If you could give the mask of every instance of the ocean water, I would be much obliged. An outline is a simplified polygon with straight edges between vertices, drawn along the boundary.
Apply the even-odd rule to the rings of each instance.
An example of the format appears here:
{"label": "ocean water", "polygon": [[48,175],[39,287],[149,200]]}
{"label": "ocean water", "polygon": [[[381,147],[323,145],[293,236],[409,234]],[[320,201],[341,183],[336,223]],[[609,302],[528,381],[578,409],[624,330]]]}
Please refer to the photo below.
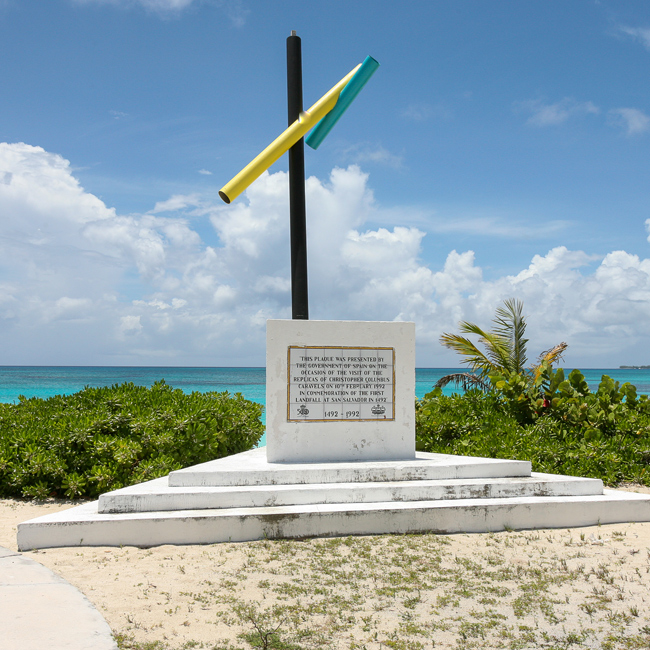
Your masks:
{"label": "ocean water", "polygon": [[[621,383],[628,382],[636,386],[638,394],[650,394],[650,369],[580,369],[592,391],[596,390],[604,374]],[[442,376],[456,372],[464,372],[466,369],[438,368],[417,368],[416,373],[416,397],[422,398]],[[448,385],[443,392],[448,395],[457,390]],[[567,378],[572,369],[565,368],[564,371]]]}
{"label": "ocean water", "polygon": [[[121,367],[63,366],[59,367],[49,366],[0,366],[0,402],[13,403],[18,401],[19,396],[45,398],[60,394],[70,394],[80,391],[86,386],[100,387],[129,382],[143,386],[150,386],[157,381],[163,380],[169,385],[186,393],[196,392],[227,391],[232,394],[241,393],[249,400],[265,405],[265,368],[193,368],[171,367]],[[265,445],[264,436],[259,445]],[[261,418],[265,425],[265,412]]]}
{"label": "ocean water", "polygon": [[174,388],[180,389],[187,393],[216,391],[241,392],[247,399],[265,404],[265,368],[191,368],[169,367],[29,367],[6,366],[0,368],[0,402],[15,402],[19,396],[47,398],[59,394],[69,394],[82,390],[85,386],[98,387],[131,382],[137,385],[150,386],[161,379]]}
{"label": "ocean water", "polygon": [[[187,393],[193,392],[224,391],[243,394],[246,398],[265,405],[265,368],[192,368],[170,367],[66,367],[0,366],[0,402],[12,403],[18,401],[19,396],[47,398],[59,394],[69,394],[81,390],[86,386],[97,387],[130,382],[137,385],[150,386],[155,382],[164,379],[166,383]],[[650,394],[650,369],[587,369],[582,371],[591,389],[596,389],[603,373],[621,382],[629,382],[635,385],[639,393]],[[439,378],[453,372],[460,372],[458,368],[417,368],[415,396],[421,398],[430,391]],[[453,387],[447,386],[445,393],[451,394]]]}
{"label": "ocean water", "polygon": [[[47,398],[59,394],[68,394],[76,392],[87,386],[96,387],[131,382],[137,385],[150,386],[156,381],[163,379],[170,385],[187,393],[193,392],[226,391],[233,393],[240,392],[248,399],[265,405],[265,368],[193,368],[171,367],[67,367],[0,366],[0,402],[16,402],[19,396]],[[587,369],[582,371],[592,390],[596,389],[601,378],[605,374],[622,383],[629,382],[635,385],[640,393],[650,394],[650,369]],[[422,398],[443,375],[462,371],[456,368],[416,368],[415,397]],[[454,389],[449,385],[444,392],[450,394]]]}

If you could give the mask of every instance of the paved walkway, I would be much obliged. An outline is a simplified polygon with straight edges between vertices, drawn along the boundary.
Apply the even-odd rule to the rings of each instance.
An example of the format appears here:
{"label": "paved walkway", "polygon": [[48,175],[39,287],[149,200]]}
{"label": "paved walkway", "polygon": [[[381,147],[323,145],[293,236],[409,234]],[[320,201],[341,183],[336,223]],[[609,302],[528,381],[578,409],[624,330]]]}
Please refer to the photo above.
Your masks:
{"label": "paved walkway", "polygon": [[39,563],[24,557],[21,553],[0,547],[0,645],[3,650],[118,650],[110,629],[102,616],[80,591]]}

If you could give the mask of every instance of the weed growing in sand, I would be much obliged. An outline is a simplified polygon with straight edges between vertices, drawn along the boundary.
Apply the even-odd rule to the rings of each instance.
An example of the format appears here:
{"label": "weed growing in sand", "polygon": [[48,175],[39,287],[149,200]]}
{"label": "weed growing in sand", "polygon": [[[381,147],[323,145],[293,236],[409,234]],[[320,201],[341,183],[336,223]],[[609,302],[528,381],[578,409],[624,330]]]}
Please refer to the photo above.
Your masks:
{"label": "weed growing in sand", "polygon": [[[650,588],[645,571],[650,561],[646,553],[629,554],[634,542],[624,534],[578,539],[574,531],[496,533],[482,537],[485,543],[481,547],[463,537],[428,534],[300,540],[271,540],[211,547],[191,590],[162,589],[148,583],[149,605],[155,602],[166,629],[190,630],[199,616],[208,618],[218,639],[227,629],[230,640],[191,647],[221,650],[262,648],[292,650],[384,650],[388,648],[466,650],[520,650],[585,647],[595,650],[621,650],[650,647],[650,616],[644,601],[650,604]],[[188,562],[185,575],[176,570],[180,554],[166,558],[171,574],[185,581],[194,571]],[[124,631],[142,639],[155,633],[152,626],[148,632],[134,622]],[[151,646],[151,650],[180,650],[167,639],[169,645]],[[144,647],[123,645],[123,650],[150,650]]]}

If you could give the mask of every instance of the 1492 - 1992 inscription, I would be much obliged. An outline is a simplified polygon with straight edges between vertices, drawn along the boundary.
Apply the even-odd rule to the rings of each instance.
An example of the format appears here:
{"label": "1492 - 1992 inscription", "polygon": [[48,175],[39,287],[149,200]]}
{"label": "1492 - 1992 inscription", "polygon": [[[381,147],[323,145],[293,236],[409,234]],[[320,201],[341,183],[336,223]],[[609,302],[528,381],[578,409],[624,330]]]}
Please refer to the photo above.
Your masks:
{"label": "1492 - 1992 inscription", "polygon": [[361,421],[394,420],[394,399],[395,391],[394,378],[395,356],[394,348],[338,347],[310,347],[288,346],[288,396],[287,421]]}

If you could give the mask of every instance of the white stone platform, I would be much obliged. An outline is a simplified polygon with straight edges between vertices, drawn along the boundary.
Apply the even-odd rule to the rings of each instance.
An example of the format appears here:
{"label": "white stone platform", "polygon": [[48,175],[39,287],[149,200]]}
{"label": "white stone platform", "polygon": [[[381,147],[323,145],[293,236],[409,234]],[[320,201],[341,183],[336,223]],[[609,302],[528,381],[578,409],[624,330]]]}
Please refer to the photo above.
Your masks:
{"label": "white stone platform", "polygon": [[167,477],[104,494],[97,501],[18,524],[18,545],[20,550],[64,546],[107,546],[130,545],[145,547],[166,544],[201,544],[269,538],[288,538],[434,531],[440,533],[475,532],[554,527],[572,527],[633,521],[650,521],[650,496],[603,489],[601,480],[532,473],[528,462],[419,453],[412,460],[317,463],[267,463],[265,447],[173,472]]}
{"label": "white stone platform", "polygon": [[169,476],[169,485],[173,487],[190,486],[222,486],[303,484],[324,483],[393,481],[510,476],[529,476],[531,469],[530,462],[424,453],[418,452],[413,459],[399,460],[280,463],[267,461],[265,447],[208,462],[173,472]]}

